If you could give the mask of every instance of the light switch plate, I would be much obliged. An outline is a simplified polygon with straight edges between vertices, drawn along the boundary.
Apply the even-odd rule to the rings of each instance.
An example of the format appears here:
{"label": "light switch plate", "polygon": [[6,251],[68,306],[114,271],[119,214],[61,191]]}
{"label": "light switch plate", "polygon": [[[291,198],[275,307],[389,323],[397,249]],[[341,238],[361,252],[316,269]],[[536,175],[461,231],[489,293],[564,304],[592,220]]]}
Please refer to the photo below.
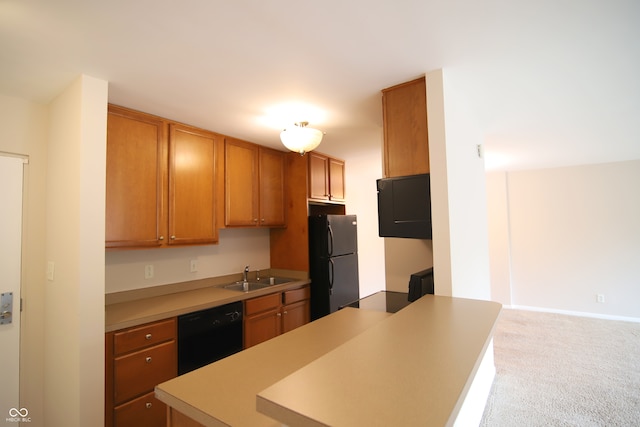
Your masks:
{"label": "light switch plate", "polygon": [[52,281],[54,281],[55,265],[56,264],[52,261],[48,261],[47,264],[47,271],[46,269],[47,280]]}

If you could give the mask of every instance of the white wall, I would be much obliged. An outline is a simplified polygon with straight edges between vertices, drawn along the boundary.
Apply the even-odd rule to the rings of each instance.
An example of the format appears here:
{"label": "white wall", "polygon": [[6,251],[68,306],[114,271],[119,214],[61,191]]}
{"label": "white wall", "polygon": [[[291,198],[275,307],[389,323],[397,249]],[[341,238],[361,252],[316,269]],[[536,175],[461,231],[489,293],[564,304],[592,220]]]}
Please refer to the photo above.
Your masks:
{"label": "white wall", "polygon": [[433,242],[434,276],[436,294],[478,299],[490,299],[489,250],[487,224],[487,210],[484,163],[477,153],[477,147],[483,140],[473,113],[467,110],[466,98],[455,69],[430,71],[426,76],[427,90],[427,108],[429,132]]}
{"label": "white wall", "polygon": [[[224,229],[220,230],[219,244],[213,245],[141,250],[110,251],[106,253],[106,265],[105,292],[110,293],[219,276],[243,272],[244,266],[249,264],[251,271],[270,268],[269,229]],[[154,277],[146,280],[144,274],[146,264],[154,265]],[[198,272],[190,272],[190,260],[197,260]]]}
{"label": "white wall", "polygon": [[[385,270],[384,239],[378,236],[377,197],[376,179],[382,178],[382,128],[377,132],[368,134],[354,129],[351,142],[337,147],[333,146],[326,153],[345,160],[346,164],[346,200],[347,214],[356,214],[358,218],[358,252],[360,292],[361,297],[367,296],[378,291],[385,289]],[[323,153],[322,145],[317,149]],[[380,102],[380,120],[381,116],[381,100]]]}
{"label": "white wall", "polygon": [[433,266],[433,244],[432,240],[422,239],[396,238],[385,238],[385,258],[386,290],[400,292],[408,292],[408,287],[410,275]]}
{"label": "white wall", "polygon": [[44,268],[45,210],[46,156],[47,107],[20,99],[0,95],[0,151],[29,156],[29,164],[25,165],[23,228],[22,277],[22,296],[24,303],[21,320],[20,404],[27,409],[33,420],[40,422],[44,419],[43,409],[44,323]]}
{"label": "white wall", "polygon": [[45,356],[44,373],[45,417],[47,425],[83,426],[103,424],[104,410],[104,286],[104,235],[107,93],[107,82],[82,75],[51,103],[48,147],[46,201],[46,260],[56,263],[54,278],[45,285]]}
{"label": "white wall", "polygon": [[[624,162],[538,170],[512,172],[506,173],[508,220],[510,241],[500,246],[510,246],[510,259],[498,254],[495,268],[500,268],[504,277],[509,275],[504,272],[510,269],[510,283],[511,301],[513,305],[623,317],[640,318],[640,205],[640,193],[637,188],[640,181],[640,160]],[[504,216],[505,203],[494,199],[490,206],[492,215]],[[605,304],[595,302],[597,293],[605,296]],[[499,180],[489,179],[488,184],[502,186]],[[505,234],[492,235],[492,239],[504,240]],[[508,290],[498,290],[506,295]]]}
{"label": "white wall", "polygon": [[487,196],[490,266],[491,288],[491,300],[507,305],[511,305],[511,284],[509,219],[507,176],[506,172],[493,172],[487,174]]}

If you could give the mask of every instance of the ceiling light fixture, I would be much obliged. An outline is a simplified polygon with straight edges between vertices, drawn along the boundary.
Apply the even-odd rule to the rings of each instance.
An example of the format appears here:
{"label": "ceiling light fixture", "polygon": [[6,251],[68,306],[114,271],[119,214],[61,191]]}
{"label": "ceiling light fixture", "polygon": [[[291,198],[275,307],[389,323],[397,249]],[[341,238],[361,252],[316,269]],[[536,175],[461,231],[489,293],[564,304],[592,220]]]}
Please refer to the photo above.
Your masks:
{"label": "ceiling light fixture", "polygon": [[302,156],[306,152],[312,151],[314,149],[319,145],[324,134],[319,130],[307,127],[308,122],[297,122],[291,127],[286,128],[280,133],[280,138],[284,146],[294,152],[299,152]]}

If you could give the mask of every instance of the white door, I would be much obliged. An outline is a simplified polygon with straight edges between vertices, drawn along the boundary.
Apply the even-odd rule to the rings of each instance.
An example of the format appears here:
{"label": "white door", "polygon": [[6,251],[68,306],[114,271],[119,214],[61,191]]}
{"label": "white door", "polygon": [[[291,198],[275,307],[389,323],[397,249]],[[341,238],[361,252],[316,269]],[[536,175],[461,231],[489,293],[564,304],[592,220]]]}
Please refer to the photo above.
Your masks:
{"label": "white door", "polygon": [[[28,409],[22,408],[19,403],[20,307],[22,216],[23,168],[25,160],[21,158],[4,156],[0,152],[0,347],[2,354],[0,366],[0,420],[10,418],[14,419],[28,417]],[[7,306],[11,298],[13,302],[13,307]],[[11,318],[7,312],[11,312]]]}

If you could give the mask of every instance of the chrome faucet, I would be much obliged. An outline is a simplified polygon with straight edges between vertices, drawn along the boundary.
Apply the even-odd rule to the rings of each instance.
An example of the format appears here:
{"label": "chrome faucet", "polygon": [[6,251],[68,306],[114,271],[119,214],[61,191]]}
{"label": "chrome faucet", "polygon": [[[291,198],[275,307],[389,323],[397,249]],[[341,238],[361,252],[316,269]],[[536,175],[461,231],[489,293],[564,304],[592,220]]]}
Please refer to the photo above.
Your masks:
{"label": "chrome faucet", "polygon": [[249,265],[246,265],[243,272],[243,282],[247,282],[248,281]]}

